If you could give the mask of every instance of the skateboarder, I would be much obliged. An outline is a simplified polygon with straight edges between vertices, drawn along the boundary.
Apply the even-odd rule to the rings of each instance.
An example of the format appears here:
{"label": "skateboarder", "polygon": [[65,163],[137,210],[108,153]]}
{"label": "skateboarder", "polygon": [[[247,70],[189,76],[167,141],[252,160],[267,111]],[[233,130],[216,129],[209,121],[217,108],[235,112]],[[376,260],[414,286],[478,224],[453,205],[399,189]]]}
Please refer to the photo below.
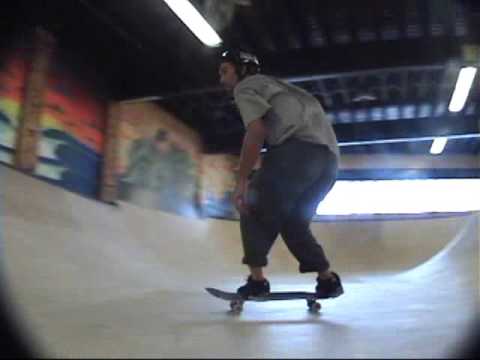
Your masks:
{"label": "skateboarder", "polygon": [[[281,234],[288,248],[299,262],[301,273],[318,272],[316,292],[320,298],[338,297],[344,292],[339,276],[329,270],[330,265],[321,246],[317,242],[310,230],[310,224],[319,203],[335,184],[339,155],[337,139],[320,103],[314,97],[304,90],[275,78],[260,74],[260,63],[255,55],[237,50],[222,52],[219,69],[220,83],[233,94],[246,129],[240,160],[237,185],[234,195],[235,206],[240,212],[240,225],[244,252],[243,263],[249,266],[251,272],[246,284],[236,291],[243,296],[258,295],[270,292],[270,285],[263,272],[263,267],[267,266],[267,256],[277,236]],[[261,168],[252,175],[252,170],[259,158],[265,141],[270,147],[263,159]]]}

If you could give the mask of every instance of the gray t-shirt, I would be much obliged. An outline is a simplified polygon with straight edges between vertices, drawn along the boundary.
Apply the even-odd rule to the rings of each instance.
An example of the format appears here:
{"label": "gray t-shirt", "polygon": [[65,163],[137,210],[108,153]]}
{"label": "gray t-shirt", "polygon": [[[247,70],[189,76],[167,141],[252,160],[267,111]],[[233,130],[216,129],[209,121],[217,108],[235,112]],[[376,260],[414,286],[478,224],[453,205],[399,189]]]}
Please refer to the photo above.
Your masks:
{"label": "gray t-shirt", "polygon": [[339,150],[336,136],[331,123],[326,116],[323,108],[316,98],[304,90],[281,80],[268,76],[258,74],[244,78],[234,89],[234,98],[246,128],[255,119],[263,118],[268,129],[267,141],[268,145],[278,145],[290,138],[327,145],[334,154],[339,158]]}

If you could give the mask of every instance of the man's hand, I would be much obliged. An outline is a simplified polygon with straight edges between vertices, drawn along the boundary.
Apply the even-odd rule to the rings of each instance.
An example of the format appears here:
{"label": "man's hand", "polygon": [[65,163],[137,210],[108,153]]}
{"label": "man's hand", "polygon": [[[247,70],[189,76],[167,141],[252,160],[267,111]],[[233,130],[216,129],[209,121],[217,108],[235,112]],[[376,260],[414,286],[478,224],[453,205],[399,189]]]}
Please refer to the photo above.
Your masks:
{"label": "man's hand", "polygon": [[234,203],[237,210],[242,214],[247,214],[248,212],[247,200],[248,184],[248,180],[239,180],[236,187],[234,194]]}

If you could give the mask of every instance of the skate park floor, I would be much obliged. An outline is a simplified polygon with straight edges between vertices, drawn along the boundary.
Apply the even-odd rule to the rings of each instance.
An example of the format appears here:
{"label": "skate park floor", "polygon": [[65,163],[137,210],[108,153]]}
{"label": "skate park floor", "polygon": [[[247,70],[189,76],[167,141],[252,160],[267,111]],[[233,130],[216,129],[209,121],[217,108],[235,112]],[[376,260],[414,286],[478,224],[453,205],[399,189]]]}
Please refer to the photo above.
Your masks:
{"label": "skate park floor", "polygon": [[[259,358],[321,358],[328,357],[371,358],[428,358],[453,356],[468,335],[479,311],[479,247],[480,213],[472,213],[440,218],[391,221],[371,221],[315,223],[311,229],[325,249],[334,269],[342,276],[345,292],[341,298],[321,301],[323,308],[319,314],[308,313],[305,301],[246,303],[240,315],[230,315],[228,303],[210,296],[203,288],[212,287],[233,291],[246,280],[246,268],[241,265],[241,241],[237,222],[211,219],[188,219],[123,203],[113,206],[87,199],[6,168],[0,166],[0,223],[2,247],[2,283],[25,334],[42,357]],[[266,273],[274,291],[295,290],[313,291],[316,274],[299,274],[296,264],[280,238],[274,246]]]}

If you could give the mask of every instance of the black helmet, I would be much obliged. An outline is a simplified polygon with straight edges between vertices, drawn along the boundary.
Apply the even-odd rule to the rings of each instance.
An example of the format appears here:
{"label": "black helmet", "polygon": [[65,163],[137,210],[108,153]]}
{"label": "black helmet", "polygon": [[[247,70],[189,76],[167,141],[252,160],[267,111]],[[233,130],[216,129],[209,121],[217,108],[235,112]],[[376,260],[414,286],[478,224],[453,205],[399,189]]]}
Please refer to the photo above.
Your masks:
{"label": "black helmet", "polygon": [[[235,66],[240,77],[244,77],[248,75],[252,75],[258,73],[260,70],[260,63],[258,59],[254,54],[250,53],[240,50],[227,50],[222,53],[220,58],[222,62],[232,62]],[[245,71],[241,71],[243,66],[245,66]]]}

